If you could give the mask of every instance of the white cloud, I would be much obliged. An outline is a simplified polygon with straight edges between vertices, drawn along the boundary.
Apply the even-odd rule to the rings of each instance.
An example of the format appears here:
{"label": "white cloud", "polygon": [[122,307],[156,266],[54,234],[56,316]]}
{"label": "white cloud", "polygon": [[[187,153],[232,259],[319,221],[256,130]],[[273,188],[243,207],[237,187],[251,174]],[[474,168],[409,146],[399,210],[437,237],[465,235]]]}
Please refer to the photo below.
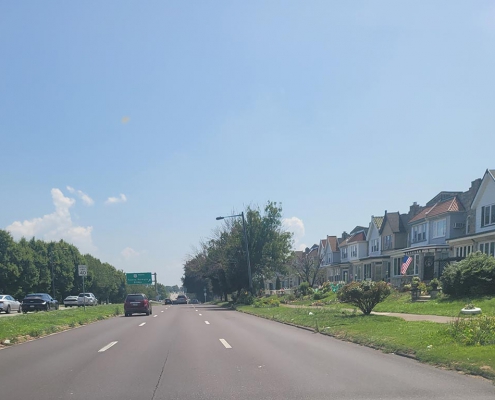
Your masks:
{"label": "white cloud", "polygon": [[69,192],[73,194],[77,194],[81,199],[85,205],[90,206],[94,205],[94,200],[88,195],[80,190],[77,190],[70,186],[68,186],[66,187]]}
{"label": "white cloud", "polygon": [[130,259],[128,258],[139,256],[140,253],[130,247],[126,247],[126,248],[122,250],[121,254],[127,259]]}
{"label": "white cloud", "polygon": [[119,194],[121,195],[118,197],[109,197],[105,202],[105,204],[110,205],[110,204],[123,203],[127,201],[127,197],[123,194]]}
{"label": "white cloud", "polygon": [[22,237],[30,238],[34,236],[47,241],[57,241],[62,239],[78,247],[82,253],[91,252],[97,250],[92,241],[92,235],[93,226],[86,227],[74,225],[71,218],[70,209],[76,202],[74,198],[65,197],[61,191],[57,188],[53,188],[51,192],[53,203],[55,207],[55,211],[51,214],[47,214],[41,217],[23,221],[14,221],[11,225],[7,226],[6,230],[10,231],[15,239],[19,239]]}
{"label": "white cloud", "polygon": [[301,242],[301,241],[305,235],[305,229],[304,224],[302,220],[296,217],[287,218],[283,219],[283,225],[286,230],[292,232],[294,241],[294,247],[298,250],[304,250],[307,246]]}

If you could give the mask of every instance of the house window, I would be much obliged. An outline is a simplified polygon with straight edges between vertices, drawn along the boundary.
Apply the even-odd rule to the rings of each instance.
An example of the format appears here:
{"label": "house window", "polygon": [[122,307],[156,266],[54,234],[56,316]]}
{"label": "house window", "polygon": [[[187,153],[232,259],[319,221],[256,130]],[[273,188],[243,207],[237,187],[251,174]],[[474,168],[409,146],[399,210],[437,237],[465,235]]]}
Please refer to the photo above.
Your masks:
{"label": "house window", "polygon": [[459,258],[463,258],[468,256],[472,251],[472,245],[468,245],[466,246],[459,246],[455,247],[455,256]]}
{"label": "house window", "polygon": [[393,272],[394,276],[400,276],[401,274],[401,268],[403,259],[402,257],[398,257],[393,259]]}
{"label": "house window", "polygon": [[371,240],[371,252],[378,252],[379,250],[379,239],[375,239]]}
{"label": "house window", "polygon": [[384,237],[384,250],[388,250],[392,249],[392,235],[388,235]]}
{"label": "house window", "polygon": [[433,222],[433,238],[435,238],[444,237],[446,234],[446,219],[440,219],[442,220],[434,221]]}
{"label": "house window", "polygon": [[414,243],[421,242],[426,240],[426,223],[422,223],[424,224],[417,225],[412,227],[412,243]]}
{"label": "house window", "polygon": [[[414,275],[419,275],[419,270],[420,256],[419,254],[415,254],[414,257]],[[408,275],[409,273],[409,267],[408,269]]]}
{"label": "house window", "polygon": [[343,259],[347,259],[348,256],[347,247],[345,247],[341,249],[341,258]]}
{"label": "house window", "polygon": [[495,224],[495,204],[490,205],[481,207],[481,227],[483,227]]}
{"label": "house window", "polygon": [[352,245],[351,248],[351,257],[357,257],[357,245]]}
{"label": "house window", "polygon": [[478,245],[479,251],[488,255],[495,257],[495,242],[484,242],[486,243],[481,243]]}
{"label": "house window", "polygon": [[371,279],[371,264],[365,264],[364,267],[364,279]]}
{"label": "house window", "polygon": [[357,267],[357,280],[360,280],[358,281],[362,280],[362,266],[360,265],[358,266]]}

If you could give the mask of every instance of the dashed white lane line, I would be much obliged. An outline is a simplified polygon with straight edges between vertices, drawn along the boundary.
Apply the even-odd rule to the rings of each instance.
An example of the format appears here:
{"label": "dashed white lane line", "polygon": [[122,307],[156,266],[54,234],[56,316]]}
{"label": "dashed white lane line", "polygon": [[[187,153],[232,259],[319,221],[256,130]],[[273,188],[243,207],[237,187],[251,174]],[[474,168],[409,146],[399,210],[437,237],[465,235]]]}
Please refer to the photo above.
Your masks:
{"label": "dashed white lane line", "polygon": [[115,342],[111,342],[107,345],[102,348],[98,351],[99,353],[104,352],[119,342],[117,341],[113,341]]}
{"label": "dashed white lane line", "polygon": [[159,315],[153,315],[154,319],[155,318]]}
{"label": "dashed white lane line", "polygon": [[202,314],[199,314],[199,316],[202,316]]}
{"label": "dashed white lane line", "polygon": [[165,312],[163,311],[162,309],[161,313]]}
{"label": "dashed white lane line", "polygon": [[195,311],[198,311],[198,309],[195,309]]}
{"label": "dashed white lane line", "polygon": [[147,323],[145,322],[142,323],[138,326],[141,327],[145,325]]}
{"label": "dashed white lane line", "polygon": [[219,339],[219,341],[223,344],[225,348],[229,349],[233,347],[231,346],[230,345],[225,339]]}
{"label": "dashed white lane line", "polygon": [[205,321],[205,324],[209,325],[210,323],[207,321]]}

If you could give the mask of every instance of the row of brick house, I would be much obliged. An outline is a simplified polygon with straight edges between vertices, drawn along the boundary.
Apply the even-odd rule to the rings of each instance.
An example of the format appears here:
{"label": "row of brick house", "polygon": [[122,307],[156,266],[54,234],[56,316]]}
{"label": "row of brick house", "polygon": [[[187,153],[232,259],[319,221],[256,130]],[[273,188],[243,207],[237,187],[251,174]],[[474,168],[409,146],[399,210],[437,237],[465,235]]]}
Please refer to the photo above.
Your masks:
{"label": "row of brick house", "polygon": [[[336,282],[348,282],[354,280],[386,280],[396,287],[409,282],[413,276],[419,276],[421,280],[428,281],[441,275],[445,266],[450,262],[461,260],[473,251],[480,251],[495,257],[495,170],[487,170],[482,178],[474,180],[466,192],[440,192],[423,206],[413,203],[408,213],[392,212],[385,211],[382,216],[372,216],[368,226],[357,226],[348,235],[345,231],[340,237],[328,236],[318,244],[307,250],[320,260],[325,280]],[[296,287],[302,281],[295,276],[281,278],[284,287]],[[401,267],[405,256],[412,258],[405,275],[401,275]],[[274,283],[267,281],[266,289],[271,289]]]}

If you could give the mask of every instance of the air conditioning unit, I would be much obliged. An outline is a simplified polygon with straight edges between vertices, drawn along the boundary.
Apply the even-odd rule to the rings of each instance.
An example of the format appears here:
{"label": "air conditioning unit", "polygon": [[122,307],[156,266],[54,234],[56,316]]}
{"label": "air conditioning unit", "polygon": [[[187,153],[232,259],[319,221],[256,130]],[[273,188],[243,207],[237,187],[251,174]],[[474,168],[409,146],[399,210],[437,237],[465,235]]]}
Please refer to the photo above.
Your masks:
{"label": "air conditioning unit", "polygon": [[454,229],[461,229],[465,227],[465,224],[460,222],[457,222],[453,224]]}

